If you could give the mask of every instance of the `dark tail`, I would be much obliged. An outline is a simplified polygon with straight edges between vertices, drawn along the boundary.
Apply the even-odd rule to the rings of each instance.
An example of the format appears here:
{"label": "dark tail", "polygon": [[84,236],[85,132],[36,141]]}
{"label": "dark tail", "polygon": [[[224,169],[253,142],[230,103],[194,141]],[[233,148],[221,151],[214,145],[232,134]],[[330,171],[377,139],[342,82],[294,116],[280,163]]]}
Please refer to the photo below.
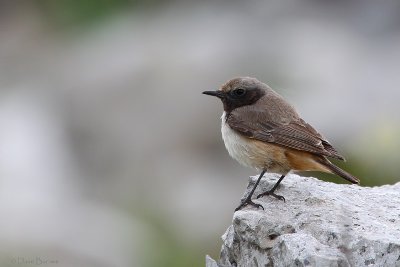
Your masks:
{"label": "dark tail", "polygon": [[341,177],[354,184],[359,184],[360,182],[360,180],[356,177],[343,170],[332,163],[327,159],[325,158],[319,161],[320,163],[329,169],[332,173],[336,174]]}

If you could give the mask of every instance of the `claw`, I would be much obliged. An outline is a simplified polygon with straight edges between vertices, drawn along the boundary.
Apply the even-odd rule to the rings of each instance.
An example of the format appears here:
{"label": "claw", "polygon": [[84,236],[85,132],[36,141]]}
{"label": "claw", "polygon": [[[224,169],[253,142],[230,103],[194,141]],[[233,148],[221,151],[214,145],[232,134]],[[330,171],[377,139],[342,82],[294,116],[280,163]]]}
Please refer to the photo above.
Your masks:
{"label": "claw", "polygon": [[269,194],[272,196],[273,196],[279,200],[284,200],[282,201],[286,202],[285,198],[283,196],[274,194]]}
{"label": "claw", "polygon": [[264,192],[258,195],[257,198],[257,199],[262,197],[266,195],[275,197],[276,198],[279,200],[283,200],[285,203],[285,198],[283,196],[275,194],[276,193],[269,191],[265,191],[267,192]]}
{"label": "claw", "polygon": [[251,199],[247,199],[241,203],[235,210],[235,212],[239,210],[247,205],[250,205],[257,208],[262,208],[264,210],[263,206],[260,204],[254,203]]}

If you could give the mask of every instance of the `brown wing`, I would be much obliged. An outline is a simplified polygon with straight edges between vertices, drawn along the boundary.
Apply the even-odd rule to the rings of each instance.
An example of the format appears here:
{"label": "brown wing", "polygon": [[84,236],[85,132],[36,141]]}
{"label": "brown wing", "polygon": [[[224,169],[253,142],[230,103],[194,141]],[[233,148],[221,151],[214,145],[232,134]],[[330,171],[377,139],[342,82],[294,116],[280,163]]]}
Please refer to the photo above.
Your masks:
{"label": "brown wing", "polygon": [[262,141],[276,144],[303,151],[310,152],[316,154],[344,160],[344,158],[331,146],[329,142],[322,137],[313,127],[305,122],[301,119],[285,123],[280,123],[262,120],[261,117],[257,117],[258,119],[254,122],[254,116],[252,120],[244,120],[232,112],[227,118],[226,122],[228,123],[230,127],[248,137]]}

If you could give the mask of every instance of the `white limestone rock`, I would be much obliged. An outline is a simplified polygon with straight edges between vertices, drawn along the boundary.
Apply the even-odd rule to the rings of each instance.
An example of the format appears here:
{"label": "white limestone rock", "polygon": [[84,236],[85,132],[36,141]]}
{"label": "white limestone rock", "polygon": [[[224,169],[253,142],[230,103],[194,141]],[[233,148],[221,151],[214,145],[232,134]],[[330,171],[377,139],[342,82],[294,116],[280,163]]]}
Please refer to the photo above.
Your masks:
{"label": "white limestone rock", "polygon": [[[329,183],[313,178],[290,174],[283,181],[275,193],[282,195],[286,198],[286,203],[269,196],[265,196],[254,201],[263,205],[265,210],[247,206],[241,210],[234,213],[233,223],[222,237],[223,243],[220,261],[211,266],[212,261],[210,257],[208,267],[225,266],[328,266],[400,266],[400,183],[371,188],[354,185]],[[262,180],[254,196],[272,187],[279,177],[274,174],[268,174]],[[249,193],[258,177],[251,177],[245,196]]]}

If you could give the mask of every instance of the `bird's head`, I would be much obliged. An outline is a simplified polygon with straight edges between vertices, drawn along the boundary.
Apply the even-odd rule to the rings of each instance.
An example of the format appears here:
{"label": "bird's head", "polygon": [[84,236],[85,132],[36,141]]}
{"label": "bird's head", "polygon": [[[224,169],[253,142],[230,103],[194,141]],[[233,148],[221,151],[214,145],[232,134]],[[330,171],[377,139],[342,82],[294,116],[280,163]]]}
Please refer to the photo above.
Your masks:
{"label": "bird's head", "polygon": [[223,104],[225,112],[230,112],[236,108],[248,105],[252,105],[265,95],[267,86],[263,83],[254,78],[248,77],[239,77],[230,80],[223,85],[219,90],[213,91],[204,91],[203,94],[214,96],[220,98]]}

